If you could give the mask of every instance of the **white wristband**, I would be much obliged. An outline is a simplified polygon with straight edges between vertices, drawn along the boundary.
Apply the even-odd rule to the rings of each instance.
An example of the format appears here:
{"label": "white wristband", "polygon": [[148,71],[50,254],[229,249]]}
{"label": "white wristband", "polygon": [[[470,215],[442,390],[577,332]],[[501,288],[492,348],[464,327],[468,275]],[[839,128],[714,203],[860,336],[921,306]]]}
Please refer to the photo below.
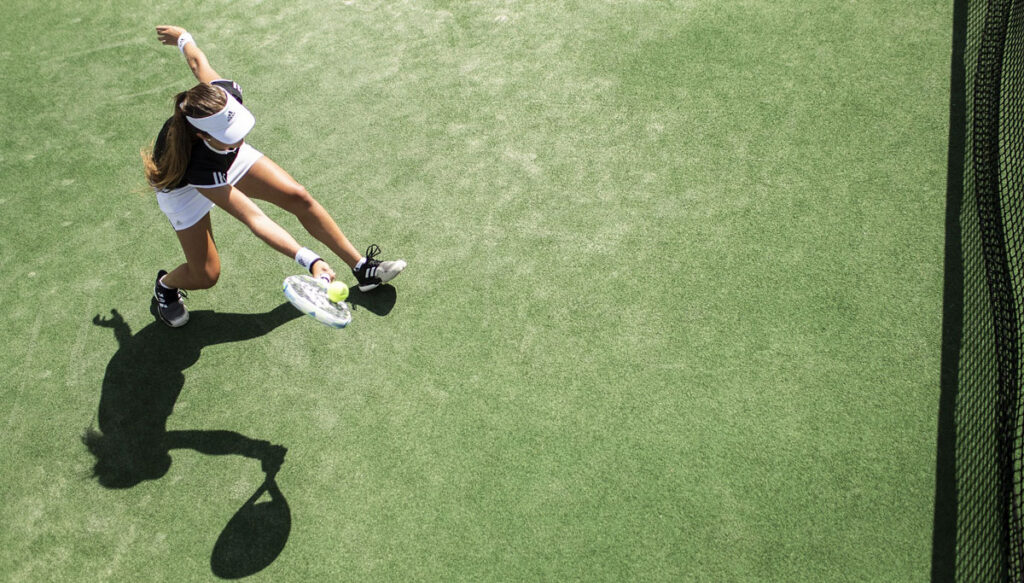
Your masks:
{"label": "white wristband", "polygon": [[191,34],[186,31],[181,34],[177,40],[177,44],[180,52],[184,55],[184,47],[189,43],[196,44]]}
{"label": "white wristband", "polygon": [[308,270],[310,270],[315,262],[322,259],[321,257],[311,250],[307,248],[303,247],[296,253],[295,260],[299,265]]}

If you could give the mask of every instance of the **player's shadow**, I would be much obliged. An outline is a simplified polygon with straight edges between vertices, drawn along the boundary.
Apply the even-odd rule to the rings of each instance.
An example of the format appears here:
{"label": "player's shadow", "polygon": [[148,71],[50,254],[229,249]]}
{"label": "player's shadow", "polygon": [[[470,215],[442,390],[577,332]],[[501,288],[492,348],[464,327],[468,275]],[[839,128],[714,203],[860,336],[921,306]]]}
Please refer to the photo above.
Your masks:
{"label": "player's shadow", "polygon": [[[167,422],[184,384],[184,370],[196,363],[207,346],[257,338],[302,315],[286,302],[271,311],[259,314],[229,314],[200,311],[191,312],[188,326],[172,330],[157,320],[135,333],[115,309],[109,318],[94,317],[93,324],[113,329],[119,348],[106,367],[96,426],[87,429],[81,440],[95,457],[93,473],[100,484],[108,488],[129,488],[145,480],[157,479],[165,475],[171,464],[170,449],[189,449],[209,455],[238,455],[260,461],[266,479],[251,499],[244,504],[219,537],[211,558],[211,567],[217,576],[233,578],[255,573],[271,563],[283,548],[290,529],[290,509],[274,478],[284,460],[286,447],[225,430],[167,430]],[[269,494],[270,501],[257,503],[264,494]]]}
{"label": "player's shadow", "polygon": [[368,292],[360,292],[357,287],[353,287],[347,300],[352,306],[353,312],[357,312],[361,308],[371,312],[379,316],[384,316],[388,315],[395,305],[397,296],[396,288],[388,284],[383,284],[377,288]]}

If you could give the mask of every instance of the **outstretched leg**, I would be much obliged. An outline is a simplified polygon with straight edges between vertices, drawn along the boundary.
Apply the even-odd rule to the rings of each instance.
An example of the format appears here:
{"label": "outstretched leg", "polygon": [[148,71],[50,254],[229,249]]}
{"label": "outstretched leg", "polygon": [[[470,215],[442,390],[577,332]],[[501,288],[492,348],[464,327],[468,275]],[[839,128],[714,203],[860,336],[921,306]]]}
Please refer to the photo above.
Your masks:
{"label": "outstretched leg", "polygon": [[241,179],[236,186],[249,197],[269,202],[295,215],[303,226],[312,236],[325,245],[351,268],[353,269],[363,257],[350,242],[324,207],[311,196],[307,190],[278,165],[267,157],[263,155]]}
{"label": "outstretched leg", "polygon": [[404,260],[382,261],[375,258],[381,250],[375,245],[370,245],[365,258],[356,250],[324,208],[311,196],[305,188],[269,158],[262,156],[237,184],[237,188],[252,198],[268,201],[294,214],[310,234],[327,246],[351,268],[358,282],[360,291],[369,291],[396,277],[407,266]]}

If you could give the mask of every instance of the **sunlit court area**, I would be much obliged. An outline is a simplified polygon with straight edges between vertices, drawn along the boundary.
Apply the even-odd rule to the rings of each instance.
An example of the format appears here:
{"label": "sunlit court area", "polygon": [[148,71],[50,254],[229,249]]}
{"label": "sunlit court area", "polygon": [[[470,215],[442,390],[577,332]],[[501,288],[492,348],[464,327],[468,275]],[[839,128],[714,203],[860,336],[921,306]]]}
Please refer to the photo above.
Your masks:
{"label": "sunlit court area", "polygon": [[[526,0],[107,2],[5,0],[0,10],[0,372],[0,525],[0,580],[9,581],[759,581],[1017,581],[1023,567],[1020,354],[1024,54],[1024,4],[1011,1]],[[347,314],[339,324],[302,306],[282,282],[303,274],[320,306]],[[166,189],[154,188],[149,161],[184,160]],[[327,264],[348,295],[316,288]],[[180,187],[196,195],[172,211],[169,193]],[[356,251],[335,244],[334,222]]]}

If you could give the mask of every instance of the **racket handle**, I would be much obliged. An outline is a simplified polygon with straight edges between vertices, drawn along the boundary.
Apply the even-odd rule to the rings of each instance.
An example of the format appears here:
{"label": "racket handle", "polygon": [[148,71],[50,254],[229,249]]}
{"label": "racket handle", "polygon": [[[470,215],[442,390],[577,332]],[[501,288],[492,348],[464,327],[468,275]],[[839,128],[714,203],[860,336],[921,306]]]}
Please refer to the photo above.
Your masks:
{"label": "racket handle", "polygon": [[330,278],[327,274],[323,274],[318,277],[318,280],[325,286],[326,286],[332,282]]}

